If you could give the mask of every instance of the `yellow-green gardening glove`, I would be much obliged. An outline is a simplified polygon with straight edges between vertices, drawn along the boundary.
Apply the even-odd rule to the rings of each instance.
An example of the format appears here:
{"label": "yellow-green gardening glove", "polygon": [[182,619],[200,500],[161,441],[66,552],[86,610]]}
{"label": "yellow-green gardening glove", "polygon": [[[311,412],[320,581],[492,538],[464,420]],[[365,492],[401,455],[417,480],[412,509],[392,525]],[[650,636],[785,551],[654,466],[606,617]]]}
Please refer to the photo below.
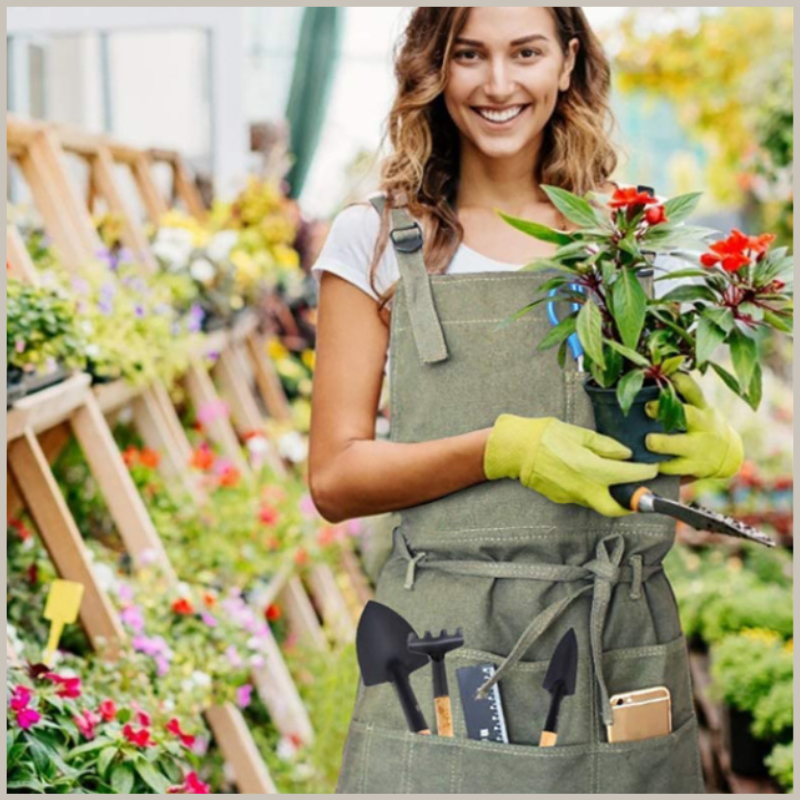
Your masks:
{"label": "yellow-green gardening glove", "polygon": [[608,488],[612,484],[646,481],[656,477],[658,464],[623,463],[632,456],[632,451],[612,438],[589,429],[565,423],[553,417],[528,418],[502,413],[495,421],[484,452],[484,473],[489,480],[506,478],[517,479],[526,487],[539,492],[552,501],[561,504],[571,503],[592,508],[607,517],[618,517],[633,513],[617,503],[610,495]]}
{"label": "yellow-green gardening glove", "polygon": [[[700,387],[689,374],[677,373],[671,377],[675,387],[687,402],[683,405],[686,416],[687,432],[676,434],[648,434],[645,443],[650,452],[673,455],[677,457],[658,464],[659,472],[666,475],[686,475],[698,478],[730,478],[738,472],[744,460],[743,444],[740,436],[722,417],[717,411],[709,406]],[[658,401],[652,401],[646,405],[646,413],[652,418],[656,417]]]}

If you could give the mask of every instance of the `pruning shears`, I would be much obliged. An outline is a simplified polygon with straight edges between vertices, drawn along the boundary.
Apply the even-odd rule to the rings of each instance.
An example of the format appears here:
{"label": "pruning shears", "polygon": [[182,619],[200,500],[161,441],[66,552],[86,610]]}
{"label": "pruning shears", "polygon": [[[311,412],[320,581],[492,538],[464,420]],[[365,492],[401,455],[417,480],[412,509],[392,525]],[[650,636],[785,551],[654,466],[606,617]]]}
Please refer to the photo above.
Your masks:
{"label": "pruning shears", "polygon": [[[578,336],[577,332],[573,332],[567,339],[568,346],[573,357],[576,362],[578,371],[583,373],[584,352]],[[547,303],[547,308],[548,318],[551,325],[556,326],[562,321],[559,319],[555,309],[556,302],[552,300]],[[575,292],[584,293],[583,287],[578,284],[569,284],[568,288]],[[581,306],[577,301],[570,301],[570,310],[574,312],[579,310]],[[549,297],[555,297],[559,291],[557,287],[549,291]]]}

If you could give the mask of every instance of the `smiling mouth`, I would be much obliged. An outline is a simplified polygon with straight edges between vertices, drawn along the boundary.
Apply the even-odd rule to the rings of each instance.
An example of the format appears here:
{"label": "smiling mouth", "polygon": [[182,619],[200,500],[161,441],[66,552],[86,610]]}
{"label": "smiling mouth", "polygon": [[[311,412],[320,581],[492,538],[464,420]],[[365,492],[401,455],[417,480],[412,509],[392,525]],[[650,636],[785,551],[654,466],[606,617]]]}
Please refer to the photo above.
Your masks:
{"label": "smiling mouth", "polygon": [[472,110],[482,118],[491,124],[498,126],[507,124],[518,118],[529,106],[529,104],[513,106],[502,110],[495,110],[477,107],[472,107]]}

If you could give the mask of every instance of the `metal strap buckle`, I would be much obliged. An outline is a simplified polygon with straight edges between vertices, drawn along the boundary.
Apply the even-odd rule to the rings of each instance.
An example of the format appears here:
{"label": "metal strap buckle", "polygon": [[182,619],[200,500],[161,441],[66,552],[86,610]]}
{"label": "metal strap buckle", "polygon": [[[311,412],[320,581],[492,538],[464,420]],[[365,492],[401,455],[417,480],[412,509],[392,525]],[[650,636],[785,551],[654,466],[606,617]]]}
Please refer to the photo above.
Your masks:
{"label": "metal strap buckle", "polygon": [[[393,229],[390,233],[390,237],[396,249],[403,253],[413,253],[421,249],[423,245],[422,230],[418,222],[414,221],[411,225]],[[397,239],[394,234],[401,234],[409,231],[416,231],[417,234]]]}

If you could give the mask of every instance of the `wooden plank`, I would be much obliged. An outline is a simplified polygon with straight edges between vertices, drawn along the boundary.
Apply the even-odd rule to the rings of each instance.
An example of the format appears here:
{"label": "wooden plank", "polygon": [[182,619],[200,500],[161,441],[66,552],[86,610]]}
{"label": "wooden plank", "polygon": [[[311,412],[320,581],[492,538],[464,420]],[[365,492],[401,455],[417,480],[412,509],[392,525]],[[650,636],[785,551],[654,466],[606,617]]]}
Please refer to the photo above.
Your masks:
{"label": "wooden plank", "polygon": [[95,649],[102,650],[104,642],[109,646],[109,657],[116,658],[120,644],[125,639],[121,623],[106,594],[98,586],[80,533],[69,511],[44,454],[34,433],[29,430],[11,444],[8,451],[8,463],[49,555],[60,577],[84,584],[84,596],[79,613],[81,622]]}
{"label": "wooden plank", "polygon": [[44,389],[31,395],[27,395],[17,402],[7,415],[7,443],[23,435],[28,429],[38,432],[54,426],[67,419],[77,407],[81,405],[89,394],[90,375],[84,373],[77,373],[63,382]]}
{"label": "wooden plank", "polygon": [[188,460],[181,458],[179,450],[172,440],[172,431],[163,414],[160,402],[152,390],[148,389],[136,398],[133,403],[134,423],[146,446],[160,453],[159,470],[167,480],[180,482],[185,490],[196,503],[200,503],[204,497],[189,471]]}
{"label": "wooden plank", "polygon": [[16,518],[24,507],[24,500],[11,472],[7,468],[7,519]]}
{"label": "wooden plank", "polygon": [[373,592],[366,578],[356,555],[348,545],[343,545],[341,549],[341,563],[343,572],[347,575],[355,593],[356,599],[362,608],[369,600],[373,599]]}
{"label": "wooden plank", "polygon": [[314,599],[319,608],[326,627],[338,642],[347,643],[354,641],[356,628],[345,600],[337,584],[330,566],[325,563],[319,563],[310,567],[307,572],[307,578]]}
{"label": "wooden plank", "polygon": [[32,260],[16,225],[7,223],[7,265],[11,268],[7,270],[7,275],[16,278],[25,283],[34,286],[40,286],[40,277]]}
{"label": "wooden plank", "polygon": [[161,409],[162,417],[170,430],[173,445],[177,450],[177,456],[184,465],[188,464],[191,458],[192,448],[167,390],[161,382],[153,384],[150,388],[151,393]]}
{"label": "wooden plank", "polygon": [[229,405],[233,422],[240,435],[263,430],[264,423],[254,398],[248,387],[243,380],[242,370],[238,360],[237,354],[231,347],[227,347],[222,353],[212,368],[212,372],[221,386],[223,398]]}
{"label": "wooden plank", "polygon": [[168,210],[168,206],[161,194],[153,177],[150,159],[145,152],[140,152],[131,164],[131,169],[135,184],[138,190],[150,222],[155,226],[159,225],[162,217]]}
{"label": "wooden plank", "polygon": [[[230,422],[227,416],[218,415],[204,425],[210,439],[219,446],[226,457],[244,474],[249,474],[250,470]],[[197,410],[222,402],[209,375],[197,358],[193,358],[185,378],[188,391]]]}
{"label": "wooden plank", "polygon": [[229,702],[224,705],[214,706],[206,710],[205,716],[225,760],[232,769],[237,786],[240,794],[278,794],[277,790],[254,742],[239,709]]}
{"label": "wooden plank", "polygon": [[288,580],[278,596],[279,600],[283,607],[289,622],[290,630],[294,633],[301,644],[319,650],[328,650],[328,643],[325,634],[311,602],[299,577],[294,576]]}
{"label": "wooden plank", "polygon": [[140,565],[144,553],[154,554],[171,581],[177,580],[161,540],[151,520],[94,396],[89,393],[84,404],[73,415],[70,422],[126,548],[136,564]]}
{"label": "wooden plank", "polygon": [[256,381],[264,403],[270,416],[275,419],[282,421],[292,420],[291,408],[287,399],[281,383],[274,366],[268,357],[261,339],[254,331],[246,339],[251,361],[255,371]]}
{"label": "wooden plank", "polygon": [[105,201],[110,211],[116,214],[121,218],[123,225],[122,237],[124,242],[133,252],[139,261],[150,274],[157,272],[158,266],[147,239],[136,218],[125,202],[114,171],[114,162],[108,149],[102,146],[98,146],[94,156],[91,160],[91,167],[98,191]]}
{"label": "wooden plank", "polygon": [[276,640],[271,632],[261,640],[266,648],[259,653],[266,659],[263,668],[253,670],[253,679],[257,690],[275,725],[282,734],[297,736],[303,743],[312,744],[314,735],[308,714],[283,658]]}
{"label": "wooden plank", "polygon": [[104,414],[108,414],[134,401],[145,389],[140,386],[134,386],[124,379],[119,379],[111,382],[96,384],[93,388],[94,397]]}

